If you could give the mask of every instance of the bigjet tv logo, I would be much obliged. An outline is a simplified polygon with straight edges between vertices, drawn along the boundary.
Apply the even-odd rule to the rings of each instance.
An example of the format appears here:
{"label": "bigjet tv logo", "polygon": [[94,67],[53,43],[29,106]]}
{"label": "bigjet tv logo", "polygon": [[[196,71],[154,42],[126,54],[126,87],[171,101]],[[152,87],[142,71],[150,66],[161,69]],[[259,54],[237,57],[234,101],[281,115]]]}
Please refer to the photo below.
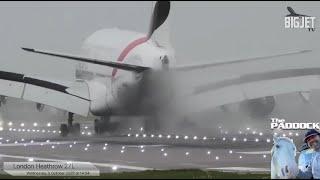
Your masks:
{"label": "bigjet tv logo", "polygon": [[316,129],[320,129],[320,124],[318,123],[287,123],[286,124],[285,119],[271,118],[271,129],[275,129],[292,130],[303,130]]}
{"label": "bigjet tv logo", "polygon": [[284,20],[285,28],[290,28],[303,29],[307,29],[310,31],[315,31],[315,21],[316,17],[300,14],[296,13],[291,7],[287,7],[287,10],[291,13],[287,15],[286,16]]}

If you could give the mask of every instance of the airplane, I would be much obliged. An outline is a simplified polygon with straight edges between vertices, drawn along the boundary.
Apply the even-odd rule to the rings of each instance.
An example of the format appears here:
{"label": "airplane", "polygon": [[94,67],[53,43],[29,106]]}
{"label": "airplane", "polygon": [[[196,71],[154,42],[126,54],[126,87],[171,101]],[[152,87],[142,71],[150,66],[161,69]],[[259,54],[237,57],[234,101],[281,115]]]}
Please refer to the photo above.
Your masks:
{"label": "airplane", "polygon": [[68,123],[60,125],[60,135],[64,137],[70,134],[80,135],[80,123],[73,123],[73,116],[75,114],[87,117],[93,115],[100,118],[94,120],[94,130],[97,135],[115,130],[117,126],[110,121],[110,117],[116,115],[143,115],[151,117],[145,121],[144,129],[148,132],[156,131],[161,128],[159,114],[163,108],[169,107],[170,101],[174,101],[174,96],[170,88],[170,76],[165,76],[173,72],[186,72],[211,67],[221,66],[240,63],[253,62],[269,59],[276,57],[289,56],[309,52],[305,50],[252,58],[231,60],[226,62],[206,62],[193,64],[177,65],[173,49],[165,33],[161,33],[163,29],[170,12],[170,1],[159,1],[154,4],[149,30],[146,34],[132,31],[115,28],[98,30],[86,39],[83,46],[88,55],[86,56],[61,53],[39,49],[22,47],[22,49],[28,52],[51,56],[80,63],[76,70],[78,77],[74,82],[67,82],[63,80],[55,80],[42,77],[35,77],[13,72],[0,71],[0,94],[6,97],[13,97],[36,102],[38,109],[43,109],[42,105],[46,105],[64,110],[68,113]]}
{"label": "airplane", "polygon": [[[286,17],[309,17],[311,16],[301,14],[297,14],[293,9],[292,7],[288,6],[287,9],[288,10],[290,14],[286,15]],[[314,33],[315,29],[316,28],[308,28],[308,31],[313,31]]]}

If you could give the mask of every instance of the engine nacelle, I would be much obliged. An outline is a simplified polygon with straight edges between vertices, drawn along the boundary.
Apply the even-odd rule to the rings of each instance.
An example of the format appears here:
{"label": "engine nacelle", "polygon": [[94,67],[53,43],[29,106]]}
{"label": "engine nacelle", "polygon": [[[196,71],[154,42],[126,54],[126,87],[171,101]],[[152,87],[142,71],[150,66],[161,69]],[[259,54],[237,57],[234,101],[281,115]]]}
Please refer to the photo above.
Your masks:
{"label": "engine nacelle", "polygon": [[3,105],[5,105],[7,101],[7,97],[6,96],[2,96],[1,94],[0,99],[0,106]]}
{"label": "engine nacelle", "polygon": [[272,96],[266,96],[268,97],[254,99],[248,100],[240,103],[240,109],[245,111],[247,113],[252,117],[258,118],[262,118],[267,116],[273,112],[275,105],[275,98]]}
{"label": "engine nacelle", "polygon": [[42,112],[44,109],[45,105],[40,103],[36,103],[36,109],[40,112]]}
{"label": "engine nacelle", "polygon": [[90,111],[93,115],[100,116],[109,115],[111,112],[111,108],[113,105],[114,100],[112,97],[111,92],[108,92],[108,90],[107,85],[96,80],[94,81],[89,81],[87,82],[89,89],[90,98],[91,102],[90,107]]}

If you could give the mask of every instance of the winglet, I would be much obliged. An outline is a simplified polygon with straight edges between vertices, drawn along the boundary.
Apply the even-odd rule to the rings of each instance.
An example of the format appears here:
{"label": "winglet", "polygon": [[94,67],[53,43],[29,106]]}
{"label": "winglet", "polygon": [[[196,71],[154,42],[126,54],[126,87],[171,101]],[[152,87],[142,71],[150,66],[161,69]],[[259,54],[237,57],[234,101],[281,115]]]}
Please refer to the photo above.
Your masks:
{"label": "winglet", "polygon": [[31,52],[35,52],[35,50],[30,48],[21,47],[23,50]]}

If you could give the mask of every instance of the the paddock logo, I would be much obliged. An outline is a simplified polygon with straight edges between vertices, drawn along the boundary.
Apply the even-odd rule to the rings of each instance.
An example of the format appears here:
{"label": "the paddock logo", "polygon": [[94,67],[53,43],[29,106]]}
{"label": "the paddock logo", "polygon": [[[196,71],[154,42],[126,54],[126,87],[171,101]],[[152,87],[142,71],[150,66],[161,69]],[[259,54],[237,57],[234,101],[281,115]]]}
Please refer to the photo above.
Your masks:
{"label": "the paddock logo", "polygon": [[271,118],[271,129],[275,129],[290,130],[303,130],[316,129],[320,129],[320,124],[318,123],[287,123],[286,124],[285,119]]}

